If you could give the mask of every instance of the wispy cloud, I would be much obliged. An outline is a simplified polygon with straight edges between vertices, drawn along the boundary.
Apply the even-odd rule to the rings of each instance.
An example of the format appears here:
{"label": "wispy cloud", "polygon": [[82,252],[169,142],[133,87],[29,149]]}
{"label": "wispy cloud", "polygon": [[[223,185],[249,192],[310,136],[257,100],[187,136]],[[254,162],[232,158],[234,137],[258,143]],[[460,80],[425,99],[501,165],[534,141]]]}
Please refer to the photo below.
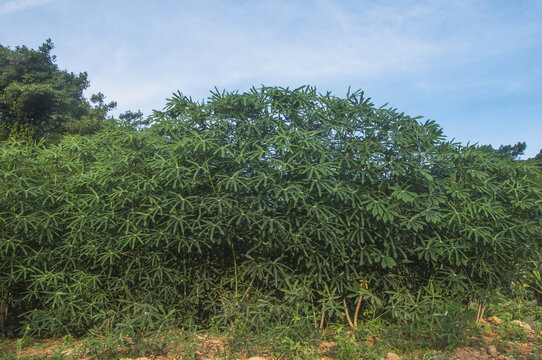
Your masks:
{"label": "wispy cloud", "polygon": [[459,98],[463,96],[482,100],[494,95],[493,88],[510,93],[531,90],[533,82],[520,71],[505,76],[491,71],[486,69],[488,63],[496,62],[504,54],[510,54],[540,38],[542,27],[536,17],[526,20],[520,15],[511,16],[504,10],[466,1],[427,1],[372,3],[344,2],[339,4],[329,0],[319,0],[308,6],[302,2],[297,3],[279,0],[262,2],[247,2],[240,6],[224,5],[218,0],[171,6],[166,13],[154,8],[147,11],[161,21],[148,21],[144,31],[134,28],[117,28],[115,41],[97,42],[93,54],[110,54],[109,66],[103,66],[101,57],[81,56],[81,61],[89,61],[82,68],[89,71],[93,85],[118,101],[120,109],[124,105],[140,107],[145,111],[162,106],[165,97],[177,89],[196,98],[204,98],[213,87],[244,90],[254,84],[294,86],[310,84],[326,90],[346,91],[347,86],[367,88],[368,84],[378,91],[382,87],[383,100],[395,102],[406,96],[397,92],[414,92],[426,97],[435,95]]}
{"label": "wispy cloud", "polygon": [[11,0],[0,4],[0,15],[10,14],[30,8],[43,5],[51,0]]}

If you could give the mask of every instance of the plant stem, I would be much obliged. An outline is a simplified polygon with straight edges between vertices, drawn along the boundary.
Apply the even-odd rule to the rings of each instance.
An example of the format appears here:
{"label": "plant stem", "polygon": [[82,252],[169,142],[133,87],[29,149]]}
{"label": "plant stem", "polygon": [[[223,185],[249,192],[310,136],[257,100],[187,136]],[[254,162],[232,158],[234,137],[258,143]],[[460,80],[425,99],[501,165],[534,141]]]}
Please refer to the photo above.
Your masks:
{"label": "plant stem", "polygon": [[356,307],[354,317],[354,327],[357,327],[358,322],[358,318],[360,307],[361,304],[363,299],[363,295],[360,294]]}
{"label": "plant stem", "polygon": [[322,329],[323,329],[324,325],[325,313],[325,304],[326,300],[325,298],[323,299],[322,310],[320,324],[319,328]]}
{"label": "plant stem", "polygon": [[234,272],[235,288],[234,297],[237,298],[238,292],[238,273],[236,259],[236,255],[235,250],[233,242],[231,246],[232,248],[232,252],[234,267]]}
{"label": "plant stem", "polygon": [[310,300],[313,311],[314,328],[316,329],[318,326],[315,310],[314,303],[312,297],[310,297]]}
{"label": "plant stem", "polygon": [[347,305],[346,300],[343,296],[343,304],[345,309],[345,313],[347,321],[350,327],[350,328],[354,328],[354,324],[353,324],[349,314],[349,311]]}

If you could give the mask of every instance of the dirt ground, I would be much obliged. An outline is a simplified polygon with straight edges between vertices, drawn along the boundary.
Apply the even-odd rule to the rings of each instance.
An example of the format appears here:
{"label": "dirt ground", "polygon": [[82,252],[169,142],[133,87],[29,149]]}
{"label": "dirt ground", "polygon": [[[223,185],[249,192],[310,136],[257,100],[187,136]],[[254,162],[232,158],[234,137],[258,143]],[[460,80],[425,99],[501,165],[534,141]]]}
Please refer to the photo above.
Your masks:
{"label": "dirt ground", "polygon": [[[492,317],[482,321],[481,326],[483,333],[468,339],[468,346],[457,348],[451,351],[420,350],[407,353],[393,352],[393,348],[380,358],[386,360],[487,360],[529,360],[542,359],[542,334],[535,332],[528,324],[518,321],[514,322],[513,330],[517,332],[515,337],[503,332],[503,321],[497,317]],[[73,340],[67,343],[65,339],[51,339],[34,341],[22,347],[20,340],[7,340],[0,343],[0,359],[71,359],[94,360],[99,358],[92,356],[78,355],[77,350],[81,345],[81,341]],[[194,353],[183,356],[170,351],[165,354],[129,357],[120,353],[111,355],[109,358],[117,360],[155,360],[188,359],[208,360],[213,359],[264,360],[285,360],[292,358],[284,354],[276,356],[270,351],[262,350],[258,356],[247,356],[246,354],[229,352],[225,339],[218,337],[197,337],[198,346]],[[336,349],[337,344],[333,341],[322,341],[316,345],[311,357],[305,358],[319,360],[331,360],[337,358]],[[374,340],[370,338],[366,341],[370,345]],[[304,359],[303,355],[298,355],[295,359]]]}

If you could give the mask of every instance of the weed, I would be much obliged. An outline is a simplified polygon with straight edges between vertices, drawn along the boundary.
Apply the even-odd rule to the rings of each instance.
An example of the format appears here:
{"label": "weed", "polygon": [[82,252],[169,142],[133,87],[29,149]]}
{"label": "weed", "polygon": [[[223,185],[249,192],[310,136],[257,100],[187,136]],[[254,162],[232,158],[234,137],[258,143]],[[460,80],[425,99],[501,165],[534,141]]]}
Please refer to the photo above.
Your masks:
{"label": "weed", "polygon": [[495,328],[501,339],[505,341],[516,341],[527,342],[527,335],[522,327],[515,323],[504,322],[501,325],[495,326]]}

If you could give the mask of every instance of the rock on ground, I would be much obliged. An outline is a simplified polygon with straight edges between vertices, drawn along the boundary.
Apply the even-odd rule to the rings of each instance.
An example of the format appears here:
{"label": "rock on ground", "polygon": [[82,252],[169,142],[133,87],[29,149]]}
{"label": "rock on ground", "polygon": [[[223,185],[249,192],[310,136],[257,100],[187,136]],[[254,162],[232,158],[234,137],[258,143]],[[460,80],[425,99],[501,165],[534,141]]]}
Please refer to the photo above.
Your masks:
{"label": "rock on ground", "polygon": [[502,320],[498,317],[496,316],[492,316],[488,318],[487,319],[486,321],[494,325],[500,325],[502,324]]}
{"label": "rock on ground", "polygon": [[401,357],[394,353],[390,352],[388,353],[387,353],[385,358],[383,359],[386,360],[401,360]]}
{"label": "rock on ground", "polygon": [[531,332],[532,330],[531,326],[528,324],[524,322],[517,320],[515,320],[511,322],[515,324],[516,324],[522,328],[525,332]]}
{"label": "rock on ground", "polygon": [[495,357],[498,355],[498,352],[495,346],[493,345],[489,345],[487,349],[487,353],[492,356]]}

